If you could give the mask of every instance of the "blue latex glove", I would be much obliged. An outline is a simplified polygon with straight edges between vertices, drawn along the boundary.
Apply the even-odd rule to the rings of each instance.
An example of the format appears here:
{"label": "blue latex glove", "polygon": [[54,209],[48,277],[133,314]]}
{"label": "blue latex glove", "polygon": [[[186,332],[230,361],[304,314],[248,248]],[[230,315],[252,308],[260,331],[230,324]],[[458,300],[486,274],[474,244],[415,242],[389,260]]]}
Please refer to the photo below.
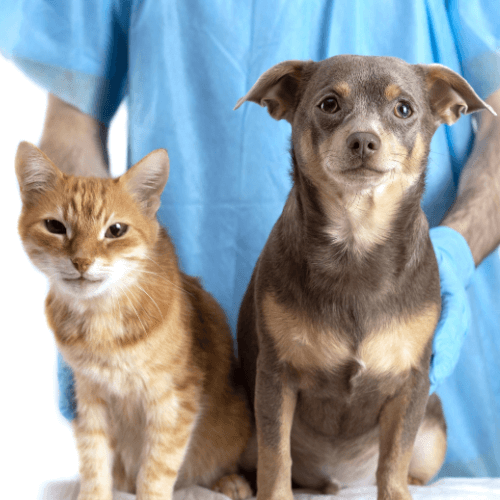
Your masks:
{"label": "blue latex glove", "polygon": [[439,384],[452,373],[459,359],[460,351],[469,328],[471,314],[466,289],[469,284],[475,269],[474,261],[469,247],[464,237],[454,230],[445,226],[438,226],[430,230],[430,235],[438,263],[440,277],[442,304],[441,316],[436,329],[431,360],[430,379],[431,384],[430,393],[434,392]]}
{"label": "blue latex glove", "polygon": [[[469,283],[475,268],[474,261],[466,240],[457,232],[443,225],[430,230],[430,235],[438,262],[441,284],[442,310],[435,334],[431,361],[430,380],[431,384],[430,393],[434,392],[436,388],[445,378],[451,374],[458,360],[462,344],[469,328],[470,316],[470,309],[465,289]],[[58,359],[58,378],[60,394],[59,399],[59,408],[63,416],[70,421],[76,417],[76,404],[74,390],[74,378],[70,368],[59,354]]]}

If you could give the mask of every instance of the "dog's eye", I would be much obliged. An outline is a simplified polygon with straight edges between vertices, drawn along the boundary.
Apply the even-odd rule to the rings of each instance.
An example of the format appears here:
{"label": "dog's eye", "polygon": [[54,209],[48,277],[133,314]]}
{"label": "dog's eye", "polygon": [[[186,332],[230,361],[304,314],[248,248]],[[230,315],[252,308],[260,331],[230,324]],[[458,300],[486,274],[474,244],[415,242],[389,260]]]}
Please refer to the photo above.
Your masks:
{"label": "dog's eye", "polygon": [[338,109],[339,108],[338,103],[336,99],[332,97],[328,97],[320,103],[319,107],[323,112],[331,114],[335,113]]}
{"label": "dog's eye", "polygon": [[400,118],[407,118],[412,115],[413,112],[412,109],[408,103],[403,101],[400,101],[396,106],[394,110],[395,115]]}
{"label": "dog's eye", "polygon": [[128,228],[129,227],[125,224],[121,223],[118,223],[111,225],[107,230],[105,234],[106,239],[107,238],[118,238],[122,236],[127,232]]}
{"label": "dog's eye", "polygon": [[45,226],[47,230],[51,233],[56,234],[66,234],[66,228],[63,223],[57,220],[45,220]]}

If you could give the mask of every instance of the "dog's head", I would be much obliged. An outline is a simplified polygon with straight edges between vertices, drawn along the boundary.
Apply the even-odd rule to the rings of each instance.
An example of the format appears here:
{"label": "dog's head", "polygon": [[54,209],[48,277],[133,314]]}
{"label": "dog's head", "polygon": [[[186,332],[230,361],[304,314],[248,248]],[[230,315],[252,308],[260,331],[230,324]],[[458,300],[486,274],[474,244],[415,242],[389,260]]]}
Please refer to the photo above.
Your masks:
{"label": "dog's head", "polygon": [[331,186],[338,191],[353,191],[368,190],[395,180],[407,187],[414,184],[424,172],[432,136],[441,123],[452,124],[465,114],[484,109],[494,112],[460,75],[441,65],[411,65],[397,58],[341,55],[320,62],[286,61],[276,65],[264,73],[245,96],[238,101],[236,108],[248,100],[266,106],[272,118],[285,119],[292,124],[292,143],[299,170],[314,183]]}

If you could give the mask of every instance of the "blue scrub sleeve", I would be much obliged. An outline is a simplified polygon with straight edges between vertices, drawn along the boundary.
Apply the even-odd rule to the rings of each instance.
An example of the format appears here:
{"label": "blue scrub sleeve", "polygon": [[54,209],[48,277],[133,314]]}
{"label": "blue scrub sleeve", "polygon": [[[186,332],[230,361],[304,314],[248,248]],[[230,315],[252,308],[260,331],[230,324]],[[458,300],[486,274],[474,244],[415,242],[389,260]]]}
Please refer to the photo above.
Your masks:
{"label": "blue scrub sleeve", "polygon": [[439,384],[452,373],[458,361],[462,345],[470,326],[471,315],[466,290],[470,282],[475,269],[473,257],[465,238],[458,232],[446,226],[438,226],[430,230],[430,235],[438,263],[440,276],[442,304],[441,316],[437,326],[433,344],[431,363],[430,380],[431,384],[430,393],[434,392]]}
{"label": "blue scrub sleeve", "polygon": [[74,382],[74,377],[70,366],[65,362],[60,353],[58,353],[57,364],[58,362],[57,372],[59,391],[59,409],[64,418],[71,422],[76,416],[76,402]]}
{"label": "blue scrub sleeve", "polygon": [[99,0],[98,2],[83,0],[3,0],[0,21],[0,48],[3,55],[9,58],[40,86],[102,122],[108,124],[124,96],[127,88],[128,34],[130,10],[128,1],[112,0]]}
{"label": "blue scrub sleeve", "polygon": [[500,3],[496,0],[449,0],[447,6],[450,24],[455,36],[457,51],[461,62],[463,75],[483,100],[500,87]]}

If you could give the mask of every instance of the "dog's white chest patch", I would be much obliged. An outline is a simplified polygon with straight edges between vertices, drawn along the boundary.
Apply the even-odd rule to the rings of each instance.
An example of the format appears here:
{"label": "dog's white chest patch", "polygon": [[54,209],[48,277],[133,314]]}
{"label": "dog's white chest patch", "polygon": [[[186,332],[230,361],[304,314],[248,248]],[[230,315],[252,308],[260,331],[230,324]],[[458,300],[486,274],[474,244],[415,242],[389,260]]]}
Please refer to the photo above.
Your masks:
{"label": "dog's white chest patch", "polygon": [[390,322],[386,327],[379,331],[373,332],[362,342],[357,351],[357,355],[364,364],[369,372],[377,375],[381,375],[386,373],[397,374],[403,373],[418,365],[426,347],[434,332],[439,316],[439,307],[434,304],[420,313],[404,320],[397,318]]}

